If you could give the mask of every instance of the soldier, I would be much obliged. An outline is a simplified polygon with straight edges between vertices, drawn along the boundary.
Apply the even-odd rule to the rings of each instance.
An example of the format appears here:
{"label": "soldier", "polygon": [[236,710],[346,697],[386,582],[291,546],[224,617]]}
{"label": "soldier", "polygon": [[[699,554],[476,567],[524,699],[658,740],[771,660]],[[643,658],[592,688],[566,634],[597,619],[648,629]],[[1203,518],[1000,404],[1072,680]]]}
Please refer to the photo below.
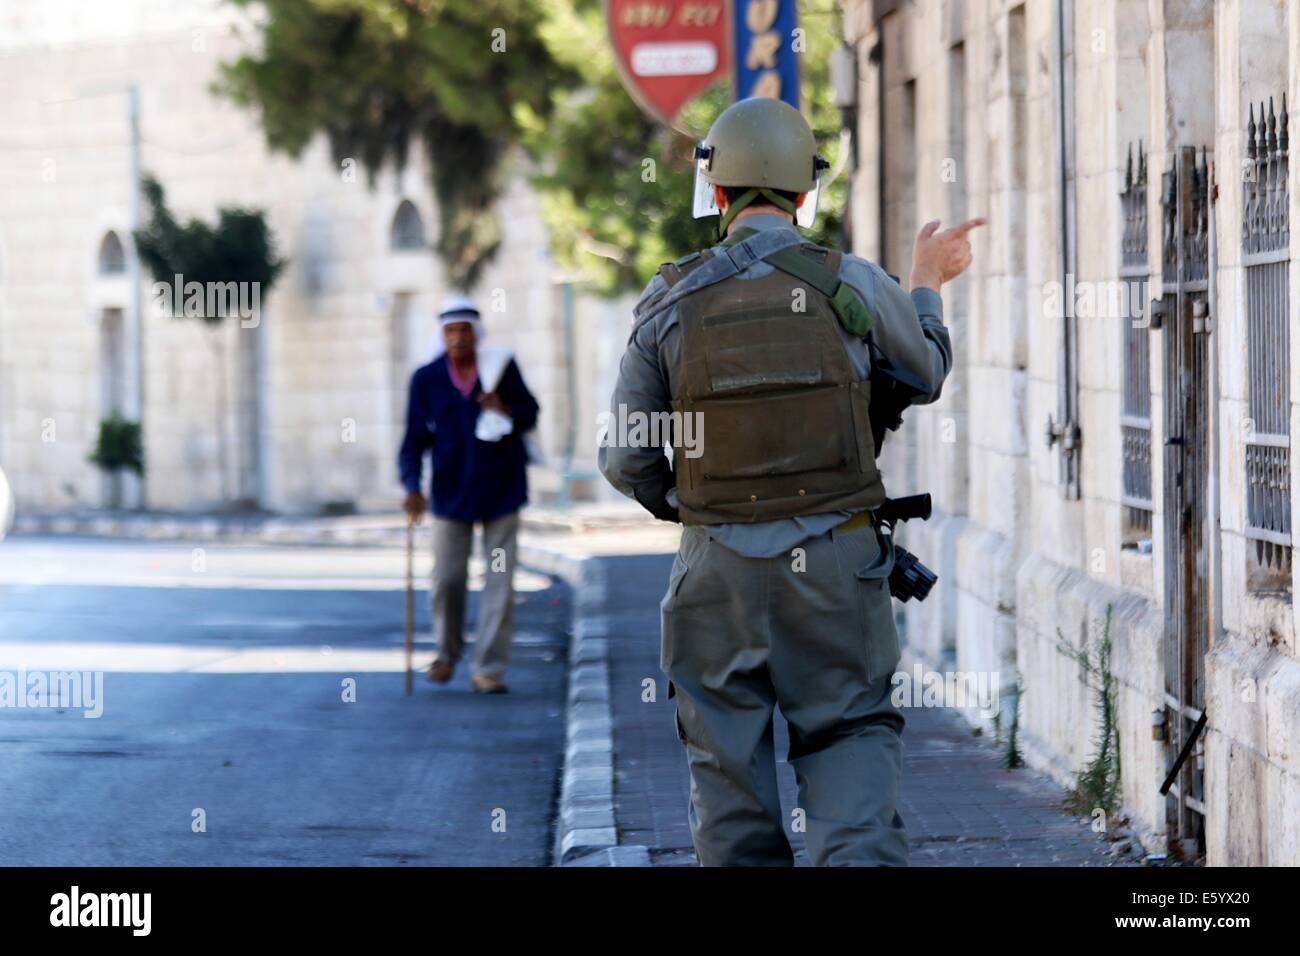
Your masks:
{"label": "soldier", "polygon": [[776,99],[751,97],[722,111],[696,153],[695,216],[720,214],[719,245],[662,266],[641,297],[611,403],[614,416],[672,416],[677,425],[671,466],[661,447],[601,447],[599,466],[609,481],[657,517],[685,525],[661,608],[662,660],[691,777],[689,823],[702,865],[793,865],[777,791],[772,712],[778,703],[789,726],[789,761],[795,769],[808,850],[815,865],[906,865],[908,851],[905,827],[896,809],[904,719],[889,697],[899,651],[887,581],[893,564],[892,543],[871,514],[885,499],[869,417],[873,380],[887,371],[915,403],[935,402],[953,359],[938,289],[970,265],[968,231],[985,220],[972,220],[940,233],[937,220],[924,226],[915,240],[909,293],[871,262],[806,242],[795,227],[813,224],[823,168],[812,131],[798,110]]}

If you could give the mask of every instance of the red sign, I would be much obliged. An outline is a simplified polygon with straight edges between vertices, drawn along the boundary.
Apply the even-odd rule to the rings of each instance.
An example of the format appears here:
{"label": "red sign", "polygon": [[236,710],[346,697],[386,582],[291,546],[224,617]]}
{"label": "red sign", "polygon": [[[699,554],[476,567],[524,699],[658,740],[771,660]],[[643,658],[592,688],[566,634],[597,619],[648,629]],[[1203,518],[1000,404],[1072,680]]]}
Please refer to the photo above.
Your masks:
{"label": "red sign", "polygon": [[728,75],[730,64],[728,0],[604,0],[609,33],[624,85],[640,106],[670,127],[683,105],[719,78]]}

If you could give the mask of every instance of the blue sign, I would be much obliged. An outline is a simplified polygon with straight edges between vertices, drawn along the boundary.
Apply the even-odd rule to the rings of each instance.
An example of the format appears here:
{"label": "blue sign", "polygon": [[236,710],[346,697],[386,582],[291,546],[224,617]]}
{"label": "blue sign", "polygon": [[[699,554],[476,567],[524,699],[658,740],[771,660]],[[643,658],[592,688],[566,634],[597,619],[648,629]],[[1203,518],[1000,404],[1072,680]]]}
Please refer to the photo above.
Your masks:
{"label": "blue sign", "polygon": [[799,82],[799,61],[805,49],[806,39],[801,32],[796,33],[797,19],[796,0],[732,0],[733,20],[734,99],[742,99],[754,96],[767,96],[785,101],[800,109]]}

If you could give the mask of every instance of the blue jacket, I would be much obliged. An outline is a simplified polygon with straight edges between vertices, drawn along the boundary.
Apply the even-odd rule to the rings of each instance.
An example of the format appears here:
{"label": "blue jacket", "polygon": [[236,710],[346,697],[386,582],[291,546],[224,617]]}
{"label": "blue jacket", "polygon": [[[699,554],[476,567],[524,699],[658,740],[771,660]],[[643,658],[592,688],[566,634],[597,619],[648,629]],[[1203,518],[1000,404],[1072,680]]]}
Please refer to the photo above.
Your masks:
{"label": "blue jacket", "polygon": [[462,395],[451,380],[446,354],[415,371],[410,384],[406,430],[399,455],[400,480],[408,493],[421,490],[423,453],[432,449],[431,510],[439,517],[468,522],[486,522],[517,510],[527,502],[526,455],[522,435],[535,426],[539,408],[512,359],[507,366],[495,391],[511,411],[515,430],[498,442],[483,442],[474,436],[482,388],[477,381],[469,398]]}

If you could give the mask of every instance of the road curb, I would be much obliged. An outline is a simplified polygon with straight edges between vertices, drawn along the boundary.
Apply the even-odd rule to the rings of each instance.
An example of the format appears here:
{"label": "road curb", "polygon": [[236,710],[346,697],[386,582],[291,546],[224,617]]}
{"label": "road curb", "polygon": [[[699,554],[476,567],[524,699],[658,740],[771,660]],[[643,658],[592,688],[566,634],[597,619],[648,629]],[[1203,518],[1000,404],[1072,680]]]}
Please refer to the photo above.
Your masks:
{"label": "road curb", "polygon": [[[219,542],[229,544],[318,545],[399,547],[405,544],[406,526],[401,515],[365,515],[334,517],[296,517],[266,514],[180,514],[153,512],[100,511],[19,514],[14,520],[13,533],[27,535],[98,537],[138,540]],[[521,518],[523,529],[539,534],[578,533],[587,528],[641,528],[645,522],[616,517],[588,517],[551,512],[544,509],[525,508]],[[416,532],[427,534],[427,521]]]}
{"label": "road curb", "polygon": [[76,513],[72,514],[27,514],[15,518],[13,531],[17,534],[114,538],[133,540],[218,542],[241,545],[266,544],[299,545],[366,545],[397,546],[404,544],[405,527],[400,524],[363,526],[327,519],[305,520],[249,516],[186,516]]}
{"label": "road curb", "polygon": [[552,856],[554,866],[649,866],[648,851],[643,847],[619,847],[614,803],[613,751],[613,723],[610,699],[608,625],[605,613],[606,589],[605,566],[599,558],[573,556],[534,545],[521,545],[519,561],[530,569],[560,577],[570,585],[573,595],[572,627],[566,707],[566,750]]}

